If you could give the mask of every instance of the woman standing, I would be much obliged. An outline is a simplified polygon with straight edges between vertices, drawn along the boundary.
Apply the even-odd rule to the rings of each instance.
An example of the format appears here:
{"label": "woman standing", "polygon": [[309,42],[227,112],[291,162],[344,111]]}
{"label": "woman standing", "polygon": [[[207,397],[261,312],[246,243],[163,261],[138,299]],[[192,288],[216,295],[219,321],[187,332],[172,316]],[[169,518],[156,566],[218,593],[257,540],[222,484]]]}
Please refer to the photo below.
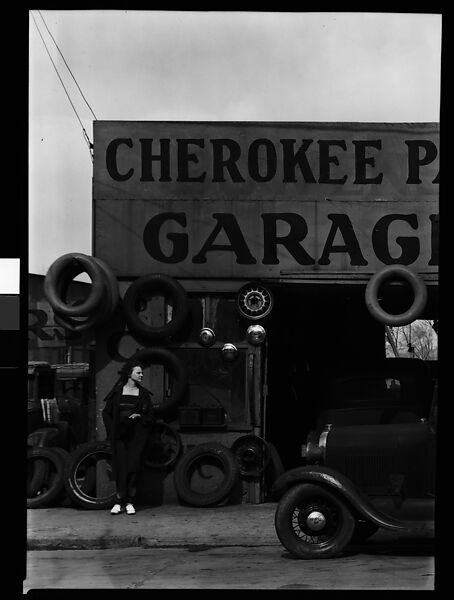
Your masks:
{"label": "woman standing", "polygon": [[135,493],[135,482],[139,471],[143,463],[143,455],[148,435],[148,426],[154,422],[153,409],[150,394],[141,384],[143,376],[143,370],[141,364],[129,364],[120,373],[122,377],[105,399],[106,404],[102,414],[107,436],[112,446],[112,467],[116,485],[117,501],[111,509],[111,514],[119,514],[125,508],[127,515],[135,514],[135,509],[132,503]]}

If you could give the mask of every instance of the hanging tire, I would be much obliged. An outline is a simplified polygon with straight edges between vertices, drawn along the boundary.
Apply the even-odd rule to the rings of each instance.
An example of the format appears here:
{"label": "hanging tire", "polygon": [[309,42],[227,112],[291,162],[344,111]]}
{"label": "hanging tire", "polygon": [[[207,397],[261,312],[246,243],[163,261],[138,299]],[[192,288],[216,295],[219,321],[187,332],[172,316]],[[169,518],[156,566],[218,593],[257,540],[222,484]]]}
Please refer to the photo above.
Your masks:
{"label": "hanging tire", "polygon": [[[68,497],[77,505],[87,509],[105,509],[111,507],[116,497],[116,488],[111,466],[112,456],[112,449],[109,442],[95,442],[82,445],[71,454],[67,463],[64,476],[64,484]],[[102,493],[98,494],[97,489],[98,477],[103,488]]]}
{"label": "hanging tire", "polygon": [[[365,299],[366,305],[371,315],[380,322],[390,326],[397,326],[406,325],[412,322],[418,318],[424,309],[427,301],[427,289],[425,284],[419,276],[406,266],[400,265],[390,265],[382,269],[373,275],[366,286],[365,295]],[[400,278],[407,282],[411,287],[414,295],[414,299],[412,304],[408,310],[397,315],[386,312],[380,305],[378,298],[380,286],[389,278]]]}
{"label": "hanging tire", "polygon": [[27,495],[27,508],[37,508],[47,506],[56,501],[61,495],[64,485],[64,467],[65,459],[63,455],[54,448],[44,447],[35,447],[29,449],[27,453],[27,462],[32,463],[38,460],[46,462],[47,470],[45,477],[40,483],[39,489],[31,489],[31,486],[27,486],[30,492],[34,491],[33,495]]}
{"label": "hanging tire", "polygon": [[54,312],[54,322],[73,334],[79,334],[85,331],[91,330],[98,326],[108,318],[107,314],[105,313],[105,309],[102,304],[97,310],[83,318],[76,318],[70,317]]}
{"label": "hanging tire", "polygon": [[292,486],[282,497],[277,507],[275,515],[275,526],[278,537],[286,549],[299,558],[306,559],[329,558],[337,555],[350,543],[355,527],[355,518],[343,500],[333,492],[319,485],[308,483]]}
{"label": "hanging tire", "polygon": [[[44,292],[54,311],[55,322],[73,334],[77,334],[98,327],[110,318],[119,302],[119,292],[117,280],[113,272],[107,264],[99,258],[85,255],[80,253],[71,253],[62,256],[53,263],[49,269],[44,282]],[[92,283],[89,296],[84,302],[75,305],[66,303],[63,298],[69,285],[74,277],[84,271],[92,278]]]}
{"label": "hanging tire", "polygon": [[102,273],[103,293],[101,300],[96,308],[88,314],[84,315],[78,315],[78,317],[85,316],[84,320],[74,318],[55,312],[54,319],[56,323],[72,333],[77,334],[98,327],[107,321],[113,314],[119,302],[119,292],[117,280],[113,272],[105,262],[96,257],[86,257],[93,263],[99,267]]}
{"label": "hanging tire", "polygon": [[[157,341],[173,335],[183,326],[188,314],[188,301],[186,291],[176,279],[167,275],[161,274],[150,274],[141,277],[134,281],[128,288],[123,299],[123,306],[125,318],[129,329],[134,334],[153,341]],[[140,318],[137,310],[137,306],[141,297],[148,293],[157,291],[160,291],[165,293],[173,299],[173,310],[172,319],[164,325],[160,326],[153,326],[146,323]]]}
{"label": "hanging tire", "polygon": [[154,405],[154,415],[161,416],[174,410],[181,402],[184,396],[186,390],[188,377],[185,365],[181,361],[173,352],[165,348],[157,347],[152,348],[145,348],[137,352],[128,362],[136,361],[140,363],[145,367],[151,364],[161,364],[172,376],[173,382],[171,395],[165,399],[162,404]]}
{"label": "hanging tire", "polygon": [[177,464],[174,473],[174,483],[179,499],[189,505],[199,507],[208,507],[217,505],[226,499],[232,492],[239,478],[239,466],[236,458],[230,449],[219,443],[214,442],[201,444],[186,452]]}
{"label": "hanging tire", "polygon": [[[69,253],[60,257],[50,266],[44,280],[44,294],[54,310],[61,315],[70,316],[76,316],[85,315],[91,312],[99,305],[102,300],[104,286],[102,271],[99,265],[88,256],[81,253]],[[81,304],[74,306],[66,303],[62,297],[66,289],[75,276],[84,272],[88,274],[92,282],[88,298]]]}

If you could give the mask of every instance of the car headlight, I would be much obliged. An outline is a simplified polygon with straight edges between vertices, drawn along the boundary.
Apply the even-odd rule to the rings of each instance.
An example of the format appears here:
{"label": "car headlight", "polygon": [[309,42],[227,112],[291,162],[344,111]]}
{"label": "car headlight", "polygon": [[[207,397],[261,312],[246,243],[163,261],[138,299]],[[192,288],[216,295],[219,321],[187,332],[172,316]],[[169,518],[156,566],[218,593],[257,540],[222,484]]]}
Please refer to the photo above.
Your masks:
{"label": "car headlight", "polygon": [[309,432],[306,444],[303,444],[301,448],[301,455],[307,464],[323,463],[325,460],[325,453],[328,434],[332,427],[332,424],[326,424],[323,428],[321,432],[315,431]]}

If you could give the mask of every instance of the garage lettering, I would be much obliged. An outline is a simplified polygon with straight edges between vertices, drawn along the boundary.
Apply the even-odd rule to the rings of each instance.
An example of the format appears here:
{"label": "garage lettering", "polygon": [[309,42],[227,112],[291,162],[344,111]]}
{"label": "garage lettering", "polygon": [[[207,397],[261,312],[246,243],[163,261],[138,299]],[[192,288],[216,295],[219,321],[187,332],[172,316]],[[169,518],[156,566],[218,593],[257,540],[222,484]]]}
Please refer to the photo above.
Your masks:
{"label": "garage lettering", "polygon": [[[215,213],[211,215],[214,221],[212,229],[205,237],[204,242],[199,242],[199,235],[193,243],[196,247],[190,247],[190,238],[187,232],[187,215],[183,212],[175,213],[167,212],[152,217],[144,228],[143,241],[145,248],[151,257],[158,262],[170,264],[179,263],[187,260],[191,251],[193,264],[205,264],[209,259],[210,253],[215,252],[230,253],[238,265],[255,265],[259,258],[253,255],[247,243],[247,239],[236,217],[231,213]],[[261,247],[263,251],[260,262],[265,265],[279,265],[278,248],[283,249],[300,265],[330,265],[332,254],[342,254],[347,255],[351,266],[363,266],[369,264],[365,258],[352,222],[348,215],[340,213],[327,214],[326,217],[331,223],[319,258],[312,256],[303,245],[310,230],[307,221],[303,216],[296,213],[264,213],[260,215],[263,223]],[[415,235],[400,235],[393,238],[389,231],[394,223],[406,223],[409,227],[409,232],[418,230],[420,225],[417,215],[413,213],[408,215],[395,213],[381,217],[374,226],[371,235],[371,246],[377,258],[384,264],[397,264],[410,265],[418,259],[420,252],[420,239]],[[428,265],[438,265],[438,215],[429,215],[431,230],[431,257]],[[176,223],[182,231],[165,231],[167,225]],[[390,246],[395,243],[401,248],[399,256],[394,256]],[[220,235],[227,238],[229,243],[219,243],[218,239]],[[278,230],[284,224],[288,232],[279,235]],[[164,242],[166,251],[160,245]]]}
{"label": "garage lettering", "polygon": [[[358,185],[382,183],[384,175],[377,165],[382,147],[382,140],[352,140],[350,148],[344,139],[317,140],[288,138],[280,139],[278,144],[266,138],[257,138],[244,148],[235,140],[227,138],[206,139],[200,138],[180,138],[173,140],[169,138],[139,138],[138,144],[131,138],[114,138],[106,147],[106,168],[109,175],[114,181],[126,181],[138,175],[141,182],[171,182],[198,183],[208,181],[215,183],[229,182],[242,183],[248,180],[264,184],[278,178],[284,183],[294,183],[299,182],[344,185],[349,180]],[[423,182],[424,168],[436,160],[438,152],[435,144],[428,140],[405,140],[408,163],[407,184],[419,184]],[[140,164],[140,173],[136,174],[132,164]],[[432,183],[439,183],[438,174]],[[353,173],[344,172],[349,168],[353,168]],[[140,161],[136,156],[137,149],[140,153]],[[202,165],[210,165],[208,172]],[[125,166],[120,168],[118,162]]]}

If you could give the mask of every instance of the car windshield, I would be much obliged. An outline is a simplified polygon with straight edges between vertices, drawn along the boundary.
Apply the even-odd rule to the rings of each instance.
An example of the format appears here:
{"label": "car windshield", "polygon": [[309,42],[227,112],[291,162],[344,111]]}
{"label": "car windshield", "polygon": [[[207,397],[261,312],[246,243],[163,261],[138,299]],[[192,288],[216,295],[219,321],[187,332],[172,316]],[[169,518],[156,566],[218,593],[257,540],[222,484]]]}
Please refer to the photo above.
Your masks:
{"label": "car windshield", "polygon": [[368,377],[360,378],[357,377],[335,382],[334,387],[334,394],[336,402],[343,406],[374,405],[383,403],[387,405],[397,403],[402,401],[402,389],[401,380],[394,378],[386,378],[382,377],[372,378]]}
{"label": "car windshield", "polygon": [[325,397],[324,408],[319,414],[317,420],[319,425],[330,423],[336,425],[362,425],[400,423],[412,423],[420,420],[420,410],[415,405],[411,395],[403,393],[406,391],[405,382],[396,377],[374,376],[356,376],[335,379],[332,383],[329,397]]}

